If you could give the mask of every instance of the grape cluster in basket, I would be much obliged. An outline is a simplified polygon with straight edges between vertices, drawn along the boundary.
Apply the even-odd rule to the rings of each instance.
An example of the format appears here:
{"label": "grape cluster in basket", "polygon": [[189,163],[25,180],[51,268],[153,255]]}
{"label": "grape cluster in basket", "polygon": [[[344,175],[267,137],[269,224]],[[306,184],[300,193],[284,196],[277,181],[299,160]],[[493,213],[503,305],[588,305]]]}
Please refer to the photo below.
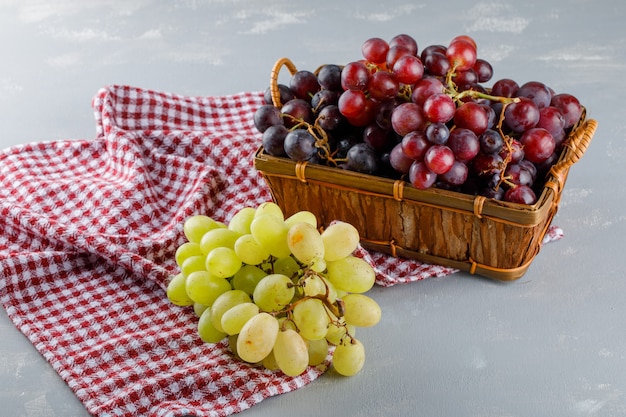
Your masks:
{"label": "grape cluster in basket", "polygon": [[326,64],[313,72],[306,70],[293,71],[288,85],[275,83],[266,90],[265,103],[254,114],[255,125],[262,134],[264,151],[272,156],[286,156],[296,161],[325,164],[363,173],[393,178],[403,178],[420,190],[435,187],[517,203],[534,204],[546,174],[559,157],[564,142],[583,114],[583,109],[577,98],[567,93],[558,94],[541,81],[530,81],[520,85],[512,79],[499,79],[488,88],[484,85],[492,79],[494,69],[488,61],[478,58],[476,42],[467,35],[458,36],[447,45],[430,45],[419,51],[415,38],[401,33],[388,42],[379,38],[370,38],[361,45],[363,58],[344,65]]}
{"label": "grape cluster in basket", "polygon": [[187,241],[178,248],[175,259],[181,270],[168,284],[167,297],[173,304],[193,307],[198,318],[198,334],[203,341],[214,344],[226,339],[231,350],[241,360],[294,376],[302,374],[310,366],[324,366],[331,354],[333,368],[341,375],[350,376],[359,372],[364,364],[365,356],[364,346],[355,336],[356,328],[374,326],[381,319],[381,308],[372,298],[364,294],[374,285],[375,273],[370,264],[352,254],[359,244],[359,232],[349,223],[335,222],[320,233],[315,215],[307,211],[300,211],[285,219],[283,212],[276,203],[268,202],[255,207],[244,208],[234,215],[227,225],[204,215],[193,216],[184,221],[183,228]]}

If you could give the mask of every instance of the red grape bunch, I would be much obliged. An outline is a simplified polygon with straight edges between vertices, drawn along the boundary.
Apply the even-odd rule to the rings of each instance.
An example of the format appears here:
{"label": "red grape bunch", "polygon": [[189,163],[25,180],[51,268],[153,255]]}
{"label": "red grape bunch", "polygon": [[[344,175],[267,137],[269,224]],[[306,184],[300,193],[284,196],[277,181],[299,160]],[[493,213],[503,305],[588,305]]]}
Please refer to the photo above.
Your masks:
{"label": "red grape bunch", "polygon": [[343,65],[327,64],[313,72],[305,70],[293,72],[288,85],[277,84],[281,106],[274,105],[270,87],[265,92],[265,103],[254,114],[255,125],[261,133],[264,151],[271,155],[333,166],[363,173],[405,180],[418,189],[434,187],[523,204],[535,204],[546,174],[558,158],[568,134],[582,116],[583,108],[577,98],[567,93],[557,93],[544,83],[535,80],[520,84],[511,79],[503,78],[486,87],[493,77],[493,66],[477,56],[477,43],[467,35],[456,36],[448,45],[430,45],[419,51],[417,41],[408,34],[400,34],[388,41],[374,37],[365,41],[361,47],[362,58]]}

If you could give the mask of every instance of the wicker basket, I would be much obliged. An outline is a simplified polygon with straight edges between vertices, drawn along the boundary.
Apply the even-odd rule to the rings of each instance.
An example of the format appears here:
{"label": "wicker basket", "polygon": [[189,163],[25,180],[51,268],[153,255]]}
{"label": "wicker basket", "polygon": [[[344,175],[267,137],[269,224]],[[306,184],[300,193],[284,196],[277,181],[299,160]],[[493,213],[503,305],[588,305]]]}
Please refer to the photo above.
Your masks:
{"label": "wicker basket", "polygon": [[[285,157],[269,156],[260,148],[255,155],[255,167],[264,176],[275,202],[289,215],[301,210],[309,210],[317,216],[320,225],[326,225],[335,219],[349,222],[359,230],[363,247],[401,257],[415,259],[426,263],[443,265],[487,277],[506,281],[518,279],[524,274],[539,251],[545,234],[557,210],[570,167],[581,158],[589,145],[597,126],[596,120],[587,119],[584,115],[569,135],[559,159],[549,172],[544,187],[535,204],[529,205],[511,203],[439,189],[418,190],[402,180],[394,180],[315,164],[299,163]],[[286,65],[292,74],[296,68],[287,61],[279,61],[272,72],[272,81],[275,82],[280,65]]]}

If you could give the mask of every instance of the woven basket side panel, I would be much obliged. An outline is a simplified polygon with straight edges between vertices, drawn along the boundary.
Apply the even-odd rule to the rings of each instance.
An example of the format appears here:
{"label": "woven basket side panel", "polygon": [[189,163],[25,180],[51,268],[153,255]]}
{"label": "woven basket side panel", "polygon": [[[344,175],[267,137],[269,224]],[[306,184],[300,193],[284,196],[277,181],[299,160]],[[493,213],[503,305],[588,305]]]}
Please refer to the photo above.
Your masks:
{"label": "woven basket side panel", "polygon": [[346,221],[355,226],[363,239],[381,244],[388,244],[392,241],[396,246],[412,251],[457,261],[473,261],[480,264],[503,269],[517,268],[532,260],[543,238],[542,232],[553,217],[553,213],[535,227],[525,227],[508,224],[485,218],[480,219],[472,214],[452,211],[409,201],[400,202],[393,199],[335,188],[312,182],[302,182],[294,178],[286,178],[265,173],[265,177],[274,198],[287,216],[305,208],[316,215],[321,226],[326,226],[334,220]]}

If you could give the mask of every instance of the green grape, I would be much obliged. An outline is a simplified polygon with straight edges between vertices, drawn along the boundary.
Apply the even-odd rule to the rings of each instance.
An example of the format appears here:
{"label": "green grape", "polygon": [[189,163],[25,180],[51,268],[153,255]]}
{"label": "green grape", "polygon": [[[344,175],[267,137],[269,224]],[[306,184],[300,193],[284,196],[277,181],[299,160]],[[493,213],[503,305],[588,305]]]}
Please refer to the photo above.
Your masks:
{"label": "green grape", "polygon": [[373,326],[380,321],[382,313],[380,306],[376,302],[376,301],[364,294],[348,294],[342,298],[345,308],[344,318],[347,323],[352,324],[358,327],[368,327]]}
{"label": "green grape", "polygon": [[295,325],[291,319],[286,316],[281,316],[283,317],[278,317],[278,321],[280,329],[283,330],[288,329],[297,330],[296,326]]}
{"label": "green grape", "polygon": [[268,274],[260,268],[256,266],[250,265],[243,265],[237,273],[236,272],[231,281],[231,284],[234,289],[242,290],[251,296],[259,281],[265,277]]}
{"label": "green grape", "polygon": [[353,338],[344,341],[344,342],[336,347],[332,359],[332,363],[337,373],[346,376],[353,376],[361,370],[365,361],[365,352],[363,344],[358,339]]}
{"label": "green grape", "polygon": [[263,367],[267,369],[272,371],[277,370],[279,370],[279,367],[276,361],[273,351],[272,351],[263,359],[261,363],[262,363]]}
{"label": "green grape", "polygon": [[231,219],[227,227],[241,235],[248,234],[250,233],[250,224],[254,218],[256,211],[256,209],[249,207],[245,207],[237,212]]}
{"label": "green grape", "polygon": [[301,222],[305,222],[310,224],[317,229],[318,225],[316,216],[312,212],[303,210],[295,213],[286,219],[285,222],[289,228],[294,224]]}
{"label": "green grape", "polygon": [[231,284],[225,279],[214,275],[207,271],[194,271],[186,278],[186,290],[187,294],[194,302],[209,306],[223,293],[231,290]]}
{"label": "green grape", "polygon": [[319,339],[317,340],[306,340],[309,360],[308,364],[312,366],[316,366],[322,364],[326,359],[328,355],[329,346],[326,339]]}
{"label": "green grape", "polygon": [[320,276],[328,290],[327,300],[331,303],[334,303],[338,297],[338,292],[333,283],[323,276]]}
{"label": "green grape", "polygon": [[263,202],[256,208],[255,217],[258,217],[267,214],[273,216],[278,219],[282,222],[285,220],[283,211],[276,203],[272,202]]}
{"label": "green grape", "polygon": [[300,266],[294,258],[290,256],[280,258],[274,261],[273,266],[273,272],[279,274],[285,275],[289,277],[293,277],[297,275],[301,268]]}
{"label": "green grape", "polygon": [[298,302],[292,310],[292,318],[302,337],[309,340],[315,340],[324,338],[327,334],[328,328],[330,322],[328,312],[320,299],[309,298]]}
{"label": "green grape", "polygon": [[211,314],[211,309],[209,308],[203,312],[198,321],[198,325],[197,326],[199,335],[202,340],[207,343],[217,343],[224,339],[227,335],[223,332],[215,328],[212,323]]}
{"label": "green grape", "polygon": [[186,237],[189,242],[199,243],[204,234],[210,230],[219,227],[217,222],[210,217],[205,215],[195,215],[186,219],[183,224],[183,231]]}
{"label": "green grape", "polygon": [[288,229],[284,221],[271,214],[263,214],[255,218],[251,224],[251,233],[259,245],[265,249],[272,255],[277,258],[281,258],[289,256],[291,252],[287,243],[287,237]]}
{"label": "green grape", "polygon": [[206,309],[210,307],[209,306],[194,302],[193,306],[194,312],[195,315],[199,318]]}
{"label": "green grape", "polygon": [[281,310],[291,302],[295,294],[295,288],[290,278],[281,274],[271,274],[261,279],[254,290],[253,295],[254,303],[260,307],[264,311],[269,312]]}
{"label": "green grape", "polygon": [[234,244],[240,235],[235,231],[225,228],[217,228],[209,231],[203,236],[200,242],[200,247],[203,254],[207,255],[214,249],[218,247],[223,247],[234,248]]}
{"label": "green grape", "polygon": [[358,230],[351,224],[344,222],[337,222],[332,224],[327,228],[321,234],[325,249],[325,257],[326,261],[336,261],[352,254],[357,249],[360,239]]}
{"label": "green grape", "polygon": [[238,290],[230,290],[221,294],[211,305],[211,318],[213,326],[219,331],[224,332],[224,330],[221,325],[221,320],[224,313],[236,305],[243,303],[251,302],[250,297],[244,291]]}
{"label": "green grape", "polygon": [[301,336],[295,331],[291,329],[286,329],[278,332],[273,349],[274,358],[280,370],[288,376],[296,376],[302,374],[308,366],[309,358],[307,345]]}
{"label": "green grape", "polygon": [[234,245],[234,249],[237,255],[245,264],[252,265],[258,265],[262,263],[270,257],[270,253],[266,249],[259,245],[252,235],[253,234],[244,234],[237,239]]}
{"label": "green grape", "polygon": [[273,349],[279,330],[278,320],[270,314],[262,312],[252,317],[242,328],[237,339],[237,351],[240,358],[245,361],[251,363],[256,363],[262,361]]}
{"label": "green grape", "polygon": [[293,224],[289,229],[287,236],[287,243],[290,250],[294,257],[302,263],[306,265],[310,265],[315,261],[324,258],[324,244],[318,230],[309,223],[303,222]]}
{"label": "green grape", "polygon": [[375,272],[371,265],[362,259],[354,256],[349,256],[338,260],[327,262],[327,271],[326,275],[329,281],[333,283],[338,290],[342,290],[351,293],[363,293],[369,291],[374,285],[376,276]]}
{"label": "green grape", "polygon": [[304,295],[308,296],[325,295],[327,287],[323,278],[317,275],[308,275],[300,280],[302,287],[302,291]]}
{"label": "green grape", "polygon": [[227,335],[227,344],[229,349],[236,359],[241,360],[241,359],[238,354],[237,350],[237,346],[238,334],[234,335]]}
{"label": "green grape", "polygon": [[242,266],[242,262],[233,249],[226,247],[217,247],[207,254],[205,268],[212,274],[222,278],[232,277]]}
{"label": "green grape", "polygon": [[224,313],[221,318],[221,325],[224,331],[229,335],[238,334],[245,323],[252,317],[260,312],[260,310],[253,302],[247,302],[245,303],[237,304],[225,312]]}
{"label": "green grape", "polygon": [[206,271],[206,267],[205,265],[206,261],[206,257],[203,255],[195,255],[191,256],[184,261],[180,268],[183,275],[188,276],[193,272],[200,271]]}
{"label": "green grape", "polygon": [[203,255],[202,250],[201,252],[199,243],[193,242],[185,242],[176,249],[175,256],[175,260],[178,266],[181,267],[185,260],[192,256],[199,256]]}
{"label": "green grape", "polygon": [[356,332],[356,328],[354,325],[348,324],[342,318],[332,322],[329,326],[328,331],[325,338],[327,342],[333,345],[339,345],[347,333],[352,336],[355,336]]}
{"label": "green grape", "polygon": [[175,305],[182,306],[189,306],[194,304],[193,300],[187,295],[186,288],[186,278],[183,273],[179,273],[171,278],[167,286],[166,291],[166,295],[170,302]]}

